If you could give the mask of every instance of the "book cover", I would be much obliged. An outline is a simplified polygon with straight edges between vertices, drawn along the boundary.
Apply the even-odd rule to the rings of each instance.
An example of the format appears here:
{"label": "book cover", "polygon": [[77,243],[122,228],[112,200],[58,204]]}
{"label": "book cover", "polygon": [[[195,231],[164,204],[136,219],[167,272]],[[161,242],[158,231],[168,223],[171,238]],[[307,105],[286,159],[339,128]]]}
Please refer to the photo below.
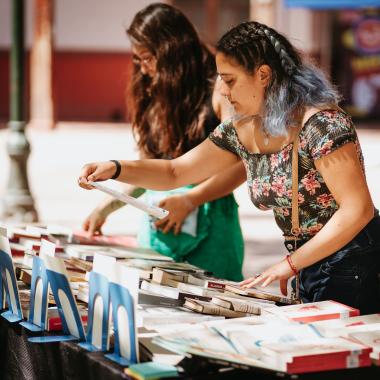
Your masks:
{"label": "book cover", "polygon": [[234,311],[251,314],[257,315],[261,315],[261,307],[264,305],[247,300],[242,300],[231,297],[221,296],[216,296],[211,299],[211,303]]}
{"label": "book cover", "polygon": [[289,298],[282,296],[281,295],[263,291],[256,288],[243,289],[236,285],[227,284],[225,288],[225,290],[233,293],[245,296],[250,297],[258,298],[272,301],[288,305],[293,303],[293,301]]}
{"label": "book cover", "polygon": [[371,314],[341,319],[327,320],[312,322],[312,324],[323,336],[328,337],[349,336],[347,335],[353,332],[380,330],[380,314]]}
{"label": "book cover", "polygon": [[212,303],[199,300],[189,299],[185,299],[184,307],[199,313],[212,315],[223,316],[230,318],[236,318],[248,316],[249,314],[224,308],[219,306]]}
{"label": "book cover", "polygon": [[361,312],[359,310],[337,302],[335,301],[321,301],[319,302],[315,302],[304,304],[290,305],[279,308],[271,309],[267,309],[267,312],[272,313],[280,317],[295,321],[306,323],[317,321],[333,319],[342,319],[354,316],[358,316]]}

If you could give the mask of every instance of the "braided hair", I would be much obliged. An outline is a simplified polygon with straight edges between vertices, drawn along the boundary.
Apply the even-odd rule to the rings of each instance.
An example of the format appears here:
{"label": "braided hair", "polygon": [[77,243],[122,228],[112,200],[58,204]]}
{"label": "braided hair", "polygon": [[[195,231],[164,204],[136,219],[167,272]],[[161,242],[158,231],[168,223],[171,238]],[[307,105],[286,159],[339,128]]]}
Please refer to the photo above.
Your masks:
{"label": "braided hair", "polygon": [[264,106],[263,128],[273,136],[286,135],[289,126],[299,121],[307,106],[317,107],[336,106],[339,100],[339,95],[323,73],[310,63],[303,62],[299,53],[284,36],[266,25],[252,21],[240,24],[224,34],[217,44],[217,51],[233,59],[249,73],[252,74],[254,70],[265,64],[271,68],[271,81],[266,89]]}

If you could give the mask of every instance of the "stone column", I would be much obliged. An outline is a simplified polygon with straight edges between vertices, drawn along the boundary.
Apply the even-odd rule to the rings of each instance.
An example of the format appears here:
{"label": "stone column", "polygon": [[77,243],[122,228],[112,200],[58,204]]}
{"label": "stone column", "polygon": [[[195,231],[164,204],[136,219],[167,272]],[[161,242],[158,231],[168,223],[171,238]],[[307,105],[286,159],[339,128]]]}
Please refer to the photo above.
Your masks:
{"label": "stone column", "polygon": [[24,61],[25,56],[24,41],[24,0],[12,0],[12,44],[10,54],[10,120],[8,124],[9,134],[7,145],[7,149],[10,160],[9,176],[7,188],[3,201],[3,218],[9,220],[31,222],[37,221],[37,213],[34,206],[34,202],[30,193],[27,176],[27,160],[30,153],[30,146],[25,135]]}

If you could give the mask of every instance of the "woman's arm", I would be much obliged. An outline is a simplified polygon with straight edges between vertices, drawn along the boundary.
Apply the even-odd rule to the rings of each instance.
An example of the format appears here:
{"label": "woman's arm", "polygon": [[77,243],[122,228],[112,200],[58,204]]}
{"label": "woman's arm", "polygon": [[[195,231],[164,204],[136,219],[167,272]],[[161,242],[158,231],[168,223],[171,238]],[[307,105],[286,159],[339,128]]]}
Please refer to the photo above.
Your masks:
{"label": "woman's arm", "polygon": [[[374,207],[354,143],[348,143],[335,151],[315,161],[315,166],[320,173],[337,203],[340,207],[322,229],[311,239],[296,251],[291,257],[294,266],[299,270],[309,266],[336,252],[353,239],[368,223],[374,216]],[[282,280],[281,289],[285,293],[287,279],[293,274],[286,260],[269,268],[258,277],[245,280],[242,285],[249,287],[261,284],[265,286],[276,280]]]}
{"label": "woman's arm", "polygon": [[[101,229],[109,215],[111,214],[125,205],[125,203],[114,198],[115,197],[108,196],[101,201],[96,207],[87,217],[84,221],[82,226],[83,230],[88,232],[89,235],[102,234]],[[132,196],[136,198],[142,195],[146,190],[132,185],[124,185],[123,189],[123,193]]]}
{"label": "woman's arm", "polygon": [[326,257],[340,249],[354,238],[368,223],[374,217],[374,207],[355,147],[354,143],[349,143],[338,149],[334,152],[314,162],[316,167],[323,177],[326,184],[333,196],[339,206],[339,208],[332,217],[321,230],[306,244],[295,252],[292,258],[296,267],[300,269],[308,266]]}
{"label": "woman's arm", "polygon": [[243,163],[239,161],[219,174],[215,175],[207,180],[196,186],[184,194],[180,194],[171,196],[162,201],[159,206],[168,210],[169,214],[167,217],[156,222],[156,226],[163,229],[164,234],[174,227],[174,233],[178,234],[181,230],[182,225],[186,217],[197,207],[207,202],[209,202],[230,194],[233,190],[246,181],[246,172]]}
{"label": "woman's arm", "polygon": [[[117,180],[140,187],[156,190],[166,190],[180,187],[190,184],[199,183],[215,174],[225,170],[240,159],[234,154],[218,147],[207,138],[205,141],[184,155],[174,160],[151,159],[132,161],[120,161],[121,167],[121,172]],[[79,178],[79,185],[90,190],[92,186],[88,184],[88,181],[101,181],[110,179],[115,173],[115,164],[112,162],[101,162],[88,164],[84,166]]]}

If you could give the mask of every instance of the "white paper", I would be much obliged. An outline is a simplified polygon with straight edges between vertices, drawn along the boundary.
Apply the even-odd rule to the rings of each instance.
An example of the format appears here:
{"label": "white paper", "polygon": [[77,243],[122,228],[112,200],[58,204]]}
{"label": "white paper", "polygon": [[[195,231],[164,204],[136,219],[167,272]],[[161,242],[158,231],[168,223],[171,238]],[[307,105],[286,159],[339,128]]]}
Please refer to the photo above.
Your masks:
{"label": "white paper", "polygon": [[97,189],[108,194],[125,203],[133,206],[159,219],[162,219],[170,213],[168,211],[153,205],[149,205],[142,201],[115,190],[107,187],[96,182],[89,181],[89,184],[93,186]]}

